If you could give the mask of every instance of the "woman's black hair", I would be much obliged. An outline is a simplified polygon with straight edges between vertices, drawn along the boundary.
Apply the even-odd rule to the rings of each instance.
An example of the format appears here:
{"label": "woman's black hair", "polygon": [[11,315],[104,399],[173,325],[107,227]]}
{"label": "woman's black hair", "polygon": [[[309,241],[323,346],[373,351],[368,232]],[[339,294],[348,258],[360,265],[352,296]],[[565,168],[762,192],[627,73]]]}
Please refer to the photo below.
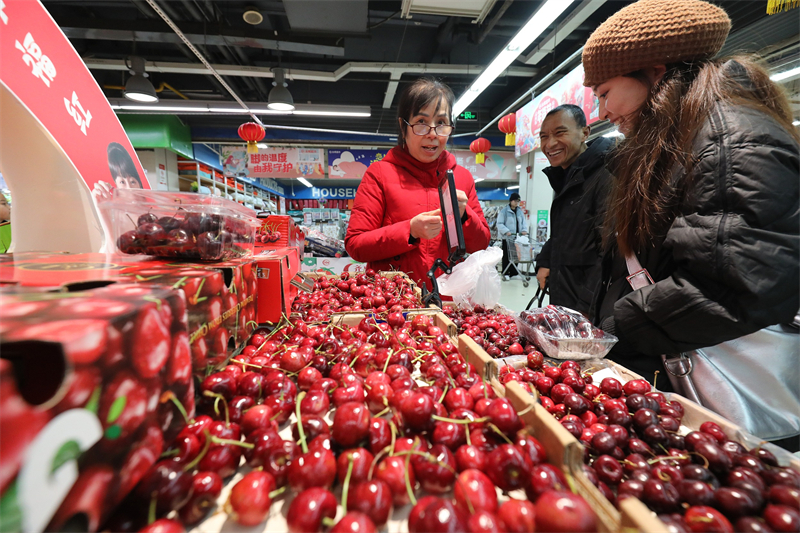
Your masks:
{"label": "woman's black hair", "polygon": [[107,148],[109,169],[114,183],[118,176],[135,178],[139,182],[139,186],[142,187],[142,182],[132,158],[124,146],[115,142],[110,142]]}
{"label": "woman's black hair", "polygon": [[444,83],[439,80],[427,77],[423,77],[416,80],[403,91],[399,99],[397,112],[398,136],[398,146],[404,146],[406,126],[402,120],[409,121],[419,113],[421,109],[435,101],[437,109],[444,104],[448,115],[451,115],[455,99],[453,91]]}

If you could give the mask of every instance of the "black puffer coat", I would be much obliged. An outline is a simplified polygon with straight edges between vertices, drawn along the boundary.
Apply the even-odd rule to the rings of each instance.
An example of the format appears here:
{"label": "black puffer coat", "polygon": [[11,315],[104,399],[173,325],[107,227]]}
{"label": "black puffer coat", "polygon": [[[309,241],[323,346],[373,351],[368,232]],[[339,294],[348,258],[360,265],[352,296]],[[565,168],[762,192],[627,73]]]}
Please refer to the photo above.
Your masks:
{"label": "black puffer coat", "polygon": [[549,283],[550,303],[567,307],[588,314],[595,293],[599,287],[601,279],[601,230],[611,178],[605,167],[605,155],[616,143],[611,139],[601,137],[592,141],[587,148],[566,171],[558,166],[543,169],[555,193],[550,213],[551,235],[536,258],[536,268],[550,268]]}
{"label": "black puffer coat", "polygon": [[696,162],[692,172],[692,199],[682,205],[664,240],[636,255],[643,267],[647,268],[656,283],[633,292],[625,277],[627,273],[624,258],[610,254],[604,263],[604,283],[596,301],[595,321],[620,338],[609,357],[651,379],[655,370],[663,370],[659,356],[708,346],[749,334],[769,325],[791,322],[800,306],[800,146],[784,128],[762,112],[743,106],[718,102],[696,137],[692,147]]}

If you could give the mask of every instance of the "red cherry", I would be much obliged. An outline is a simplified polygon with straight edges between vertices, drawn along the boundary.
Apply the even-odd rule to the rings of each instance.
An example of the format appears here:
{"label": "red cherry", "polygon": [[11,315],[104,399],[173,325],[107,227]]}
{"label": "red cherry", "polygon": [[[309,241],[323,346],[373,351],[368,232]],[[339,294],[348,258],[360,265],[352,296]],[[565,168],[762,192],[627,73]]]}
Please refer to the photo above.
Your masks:
{"label": "red cherry", "polygon": [[476,512],[480,510],[486,511],[492,513],[496,513],[498,508],[497,493],[492,481],[482,472],[474,469],[469,469],[460,473],[454,487],[454,499],[457,507],[464,512],[469,512],[469,505],[465,502],[469,501]]}
{"label": "red cherry", "polygon": [[391,490],[388,484],[383,481],[376,479],[364,481],[351,486],[347,504],[347,511],[359,511],[367,515],[373,522],[376,526],[381,527],[387,522],[393,507],[393,500]]}
{"label": "red cherry", "polygon": [[132,341],[131,350],[131,364],[140,376],[144,378],[151,378],[158,374],[166,363],[169,357],[171,344],[169,331],[168,327],[164,324],[163,319],[156,306],[152,304],[145,307],[136,318],[131,336]]}
{"label": "red cherry", "polygon": [[322,530],[322,523],[324,518],[332,519],[336,516],[337,504],[335,496],[328,490],[318,487],[311,487],[299,493],[290,504],[287,514],[287,524],[290,533],[315,533]]}
{"label": "red cherry", "polygon": [[247,474],[233,486],[226,507],[226,511],[235,522],[245,526],[253,526],[257,525],[265,520],[269,511],[272,500],[269,494],[277,487],[272,475],[264,471],[254,470]]}
{"label": "red cherry", "polygon": [[580,496],[568,492],[548,491],[539,497],[535,504],[535,519],[537,531],[556,532],[593,532],[597,530],[597,517],[587,502]]}

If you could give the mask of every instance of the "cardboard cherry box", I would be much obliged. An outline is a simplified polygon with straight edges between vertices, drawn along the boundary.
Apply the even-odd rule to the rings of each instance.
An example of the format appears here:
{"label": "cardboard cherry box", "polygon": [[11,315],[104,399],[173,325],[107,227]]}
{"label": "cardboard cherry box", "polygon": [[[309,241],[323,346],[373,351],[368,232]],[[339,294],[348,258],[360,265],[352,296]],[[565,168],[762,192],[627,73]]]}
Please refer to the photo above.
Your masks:
{"label": "cardboard cherry box", "polygon": [[181,290],[185,295],[189,336],[195,374],[202,376],[211,368],[221,366],[232,353],[243,346],[255,327],[257,285],[253,265],[254,258],[250,257],[215,263],[189,263],[160,260],[147,256],[115,254],[85,254],[25,253],[0,256],[0,283],[13,284],[24,287],[59,287],[65,290],[123,282],[168,287]]}
{"label": "cardboard cherry box", "polygon": [[305,235],[294,222],[290,216],[284,215],[269,215],[268,217],[259,219],[261,225],[256,229],[255,248],[256,255],[262,250],[280,249],[289,247],[297,250],[298,257],[302,258],[303,256],[305,241]]}
{"label": "cardboard cherry box", "polygon": [[259,324],[270,323],[277,323],[284,313],[288,318],[291,312],[291,305],[297,293],[297,289],[290,282],[300,270],[300,259],[295,248],[283,248],[283,249],[264,251],[253,258],[256,262],[258,290],[259,298],[257,304],[257,320]]}
{"label": "cardboard cherry box", "polygon": [[97,530],[116,505],[128,494],[169,445],[186,422],[172,397],[180,402],[190,418],[195,408],[191,355],[186,318],[186,300],[182,291],[157,286],[117,283],[106,287],[74,292],[55,292],[17,287],[0,288],[0,452],[0,508],[4,531]]}

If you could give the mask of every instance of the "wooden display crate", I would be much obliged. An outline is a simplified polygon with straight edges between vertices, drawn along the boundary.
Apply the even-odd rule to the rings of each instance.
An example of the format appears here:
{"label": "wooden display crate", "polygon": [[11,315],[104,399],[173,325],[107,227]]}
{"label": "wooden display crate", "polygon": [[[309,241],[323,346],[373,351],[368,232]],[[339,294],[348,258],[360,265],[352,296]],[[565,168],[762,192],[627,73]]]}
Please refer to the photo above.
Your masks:
{"label": "wooden display crate", "polygon": [[[549,462],[573,479],[576,492],[585,498],[597,515],[597,526],[600,533],[639,531],[657,533],[667,533],[667,528],[638,501],[624,504],[622,513],[618,512],[591,484],[580,469],[584,449],[562,425],[517,384],[512,382],[508,386],[495,389],[496,393],[507,397],[518,412],[526,430],[540,441],[546,452]],[[251,469],[245,465],[226,484],[217,502],[217,510],[190,531],[203,532],[237,531],[245,529],[232,522],[221,510],[233,486]],[[287,493],[276,498],[273,502],[267,519],[264,523],[246,530],[256,532],[288,532],[286,517],[293,495]],[[492,359],[472,339],[462,334],[459,338],[459,352],[481,372]],[[413,505],[409,504],[399,508],[395,507],[388,523],[380,530],[389,533],[408,533],[407,518]],[[289,422],[279,431],[282,437],[291,439],[291,430],[296,418],[293,413]],[[353,316],[342,317],[342,324],[353,326],[360,320]],[[341,494],[341,486],[335,486],[332,491],[339,501]],[[338,521],[345,514],[339,505],[334,521]],[[498,498],[502,502],[511,497],[498,490]],[[525,499],[524,492],[514,491],[513,496]],[[325,416],[326,421],[331,422],[331,412]]]}

